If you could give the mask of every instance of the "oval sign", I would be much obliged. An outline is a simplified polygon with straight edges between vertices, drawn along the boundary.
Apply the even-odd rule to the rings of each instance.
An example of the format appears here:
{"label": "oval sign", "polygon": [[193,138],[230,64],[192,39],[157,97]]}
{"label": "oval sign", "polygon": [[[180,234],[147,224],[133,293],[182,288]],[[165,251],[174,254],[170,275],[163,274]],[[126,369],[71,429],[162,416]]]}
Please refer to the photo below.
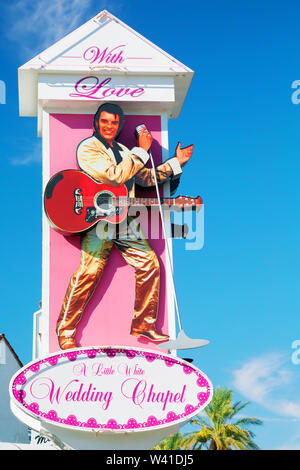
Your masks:
{"label": "oval sign", "polygon": [[56,425],[81,430],[113,431],[120,432],[152,430],[185,421],[201,411],[211,400],[213,391],[211,383],[204,373],[189,363],[177,357],[139,349],[101,347],[99,348],[80,348],[54,354],[40,360],[32,362],[18,371],[11,380],[10,387],[11,398],[17,406],[29,414]]}

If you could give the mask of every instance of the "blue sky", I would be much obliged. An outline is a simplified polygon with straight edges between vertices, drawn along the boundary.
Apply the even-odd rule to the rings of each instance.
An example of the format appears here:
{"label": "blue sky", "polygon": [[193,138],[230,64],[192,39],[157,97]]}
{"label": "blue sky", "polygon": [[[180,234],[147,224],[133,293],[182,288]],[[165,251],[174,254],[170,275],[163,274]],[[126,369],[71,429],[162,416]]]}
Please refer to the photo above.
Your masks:
{"label": "blue sky", "polygon": [[9,4],[1,2],[3,18],[0,46],[1,67],[0,78],[6,85],[6,104],[0,104],[1,173],[2,231],[2,302],[0,332],[5,334],[24,364],[31,360],[33,314],[41,297],[41,239],[42,190],[41,143],[37,135],[37,118],[19,118],[17,67],[105,8],[196,72],[180,116],[169,124],[169,146],[174,149],[178,139],[184,144],[194,143],[194,154],[182,177],[180,193],[202,196],[205,204],[205,242],[202,251],[188,251],[183,241],[174,241],[175,280],[184,330],[188,335],[210,339],[210,346],[179,355],[193,357],[195,365],[207,373],[214,385],[225,385],[233,389],[236,400],[251,401],[244,413],[263,419],[264,425],[256,431],[256,441],[262,449],[300,449],[300,365],[292,362],[292,343],[299,338],[299,192],[300,106],[292,103],[292,82],[300,78],[299,25],[300,4],[296,1],[221,0],[153,1],[145,6],[139,2],[59,0],[47,1],[12,0]]}

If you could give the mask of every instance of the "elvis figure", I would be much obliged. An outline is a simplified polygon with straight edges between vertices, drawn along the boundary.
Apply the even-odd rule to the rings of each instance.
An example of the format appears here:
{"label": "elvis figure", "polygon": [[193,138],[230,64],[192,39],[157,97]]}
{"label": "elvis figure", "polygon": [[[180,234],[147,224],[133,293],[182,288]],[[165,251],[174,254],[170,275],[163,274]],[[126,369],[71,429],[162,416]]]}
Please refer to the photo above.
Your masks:
{"label": "elvis figure", "polygon": [[[132,230],[127,238],[120,235],[113,239],[108,237],[98,237],[96,225],[91,229],[81,235],[81,250],[80,265],[70,279],[57,322],[56,330],[60,349],[77,348],[75,339],[77,327],[84,312],[85,306],[92,295],[106,265],[113,245],[115,245],[127,263],[135,269],[136,288],[134,310],[130,334],[136,336],[143,336],[152,341],[161,342],[170,339],[167,335],[160,333],[156,330],[156,325],[159,297],[160,268],[158,259],[146,238],[136,236],[136,230]],[[107,103],[100,106],[94,117],[94,134],[80,143],[77,149],[77,159],[79,167],[98,182],[117,186],[126,184],[130,198],[134,196],[135,184],[145,187],[155,186],[154,170],[144,167],[149,158],[148,152],[152,143],[151,133],[144,127],[138,136],[138,145],[130,150],[115,140],[124,125],[124,115],[122,110],[118,105]],[[183,149],[178,142],[174,157],[159,165],[155,168],[157,180],[160,184],[173,179],[182,173],[182,166],[190,159],[193,149],[192,145]],[[132,223],[127,221],[125,226],[129,231]]]}

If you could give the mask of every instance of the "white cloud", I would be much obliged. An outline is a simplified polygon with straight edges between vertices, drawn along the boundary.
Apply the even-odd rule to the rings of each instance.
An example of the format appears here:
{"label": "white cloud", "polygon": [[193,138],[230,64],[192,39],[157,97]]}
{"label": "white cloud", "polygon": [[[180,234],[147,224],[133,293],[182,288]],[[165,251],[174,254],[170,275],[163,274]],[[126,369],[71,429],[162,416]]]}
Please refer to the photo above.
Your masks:
{"label": "white cloud", "polygon": [[20,147],[22,150],[16,155],[10,159],[11,164],[15,166],[26,166],[35,163],[42,163],[42,143],[40,139],[39,141],[30,143],[26,142],[21,143]]}
{"label": "white cloud", "polygon": [[298,419],[300,418],[300,400],[289,399],[289,395],[293,389],[291,385],[295,378],[292,372],[290,362],[285,356],[278,354],[267,354],[262,356],[253,358],[245,363],[242,367],[233,371],[233,384],[234,388],[248,399],[261,405],[280,416],[285,416]]}
{"label": "white cloud", "polygon": [[95,15],[101,10],[109,8],[109,4],[108,0],[101,0],[95,4],[97,10],[93,12],[90,11],[92,0],[41,0],[37,1],[27,0],[18,0],[7,6],[6,9],[10,24],[7,33],[8,38],[12,41],[18,42],[22,55],[27,56],[27,60],[51,45],[75,29]]}
{"label": "white cloud", "polygon": [[284,383],[288,383],[290,378],[290,373],[286,370],[283,367],[286,361],[284,357],[278,354],[269,354],[264,356],[253,358],[238,369],[233,372],[235,387],[242,393],[250,399],[262,404],[267,394]]}
{"label": "white cloud", "polygon": [[286,400],[281,400],[280,403],[280,407],[281,413],[286,415],[295,417],[300,418],[300,401],[298,402],[294,402]]}

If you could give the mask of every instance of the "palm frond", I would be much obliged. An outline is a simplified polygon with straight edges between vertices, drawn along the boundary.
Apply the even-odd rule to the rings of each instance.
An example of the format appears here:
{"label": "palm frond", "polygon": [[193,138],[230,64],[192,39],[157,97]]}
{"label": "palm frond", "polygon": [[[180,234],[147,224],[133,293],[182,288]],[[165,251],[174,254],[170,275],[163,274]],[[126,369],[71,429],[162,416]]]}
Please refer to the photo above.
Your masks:
{"label": "palm frond", "polygon": [[260,419],[252,417],[244,417],[237,419],[232,423],[232,419],[250,403],[238,401],[233,404],[233,391],[225,387],[218,386],[215,390],[212,400],[204,410],[209,422],[201,416],[197,416],[190,420],[190,424],[197,426],[200,430],[193,431],[187,434],[184,439],[184,449],[198,449],[206,448],[212,450],[228,450],[232,449],[245,450],[249,450],[260,449],[253,440],[255,434],[247,428],[250,426],[263,424]]}

